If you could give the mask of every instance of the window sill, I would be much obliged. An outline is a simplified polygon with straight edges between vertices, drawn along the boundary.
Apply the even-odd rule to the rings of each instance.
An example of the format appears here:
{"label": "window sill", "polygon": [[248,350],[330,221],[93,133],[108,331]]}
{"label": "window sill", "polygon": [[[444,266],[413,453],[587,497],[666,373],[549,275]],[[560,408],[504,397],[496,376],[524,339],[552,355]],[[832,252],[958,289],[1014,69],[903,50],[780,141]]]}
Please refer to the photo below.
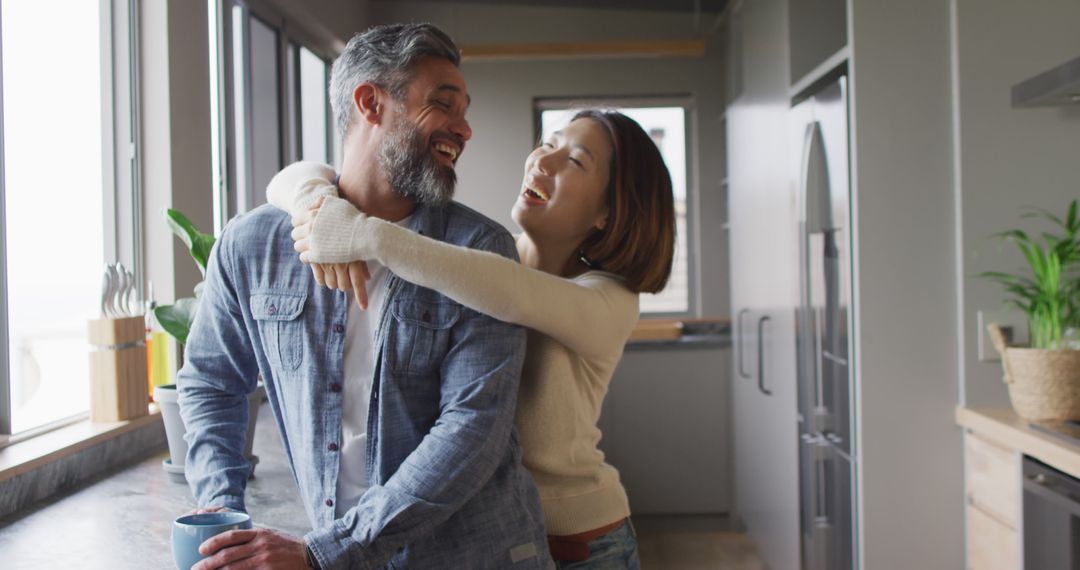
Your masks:
{"label": "window sill", "polygon": [[12,444],[0,449],[0,483],[75,454],[83,450],[148,426],[154,425],[161,422],[160,415],[156,408],[148,415],[133,420],[104,423],[96,423],[85,420]]}

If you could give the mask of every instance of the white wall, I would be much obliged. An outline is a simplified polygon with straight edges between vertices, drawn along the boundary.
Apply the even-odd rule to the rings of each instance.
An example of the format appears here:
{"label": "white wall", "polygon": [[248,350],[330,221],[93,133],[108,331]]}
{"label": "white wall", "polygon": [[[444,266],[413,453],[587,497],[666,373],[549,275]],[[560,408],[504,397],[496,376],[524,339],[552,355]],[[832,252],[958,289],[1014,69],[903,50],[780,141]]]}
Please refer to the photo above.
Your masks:
{"label": "white wall", "polygon": [[973,277],[983,271],[1017,271],[1026,265],[1013,246],[1001,247],[989,237],[996,232],[1019,226],[1038,230],[1043,227],[1018,218],[1025,206],[1039,206],[1063,215],[1069,201],[1080,197],[1080,106],[1012,110],[1010,99],[1012,85],[1080,55],[1080,2],[1073,0],[1042,0],[1027,2],[988,2],[981,0],[952,0],[957,16],[955,44],[957,64],[958,133],[953,145],[959,161],[956,190],[962,201],[960,255],[962,262],[962,393],[968,406],[1009,406],[999,362],[977,362],[977,310],[1000,310],[1004,296],[998,285]]}
{"label": "white wall", "polygon": [[[533,103],[535,98],[577,96],[692,95],[695,104],[691,135],[697,153],[688,182],[690,191],[699,197],[693,207],[693,226],[700,235],[698,291],[702,297],[701,312],[707,315],[728,315],[727,237],[722,228],[725,199],[718,186],[722,175],[723,49],[718,36],[711,35],[704,58],[598,59],[464,62],[462,68],[473,102],[468,115],[474,134],[458,166],[459,181],[457,199],[517,232],[509,213],[522,181],[524,160],[535,145]],[[467,4],[412,2],[371,2],[371,15],[373,24],[430,20],[444,29],[460,44],[595,41],[607,39],[684,39],[694,37],[691,15],[654,12],[553,8],[544,9]],[[712,18],[703,20],[711,27]]]}
{"label": "white wall", "polygon": [[961,433],[952,420],[957,400],[955,219],[952,187],[949,40],[949,6],[937,0],[919,0],[900,3],[866,3],[849,1],[849,39],[852,50],[852,173],[855,219],[856,342],[859,442],[864,569],[963,568],[963,503]]}

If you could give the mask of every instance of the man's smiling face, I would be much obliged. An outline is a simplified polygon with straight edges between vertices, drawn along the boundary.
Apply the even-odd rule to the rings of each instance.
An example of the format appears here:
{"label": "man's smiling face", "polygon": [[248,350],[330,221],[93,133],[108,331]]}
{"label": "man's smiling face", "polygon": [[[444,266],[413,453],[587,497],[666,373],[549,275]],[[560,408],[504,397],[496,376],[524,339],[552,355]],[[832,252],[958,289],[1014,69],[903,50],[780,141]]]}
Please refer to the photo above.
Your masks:
{"label": "man's smiling face", "polygon": [[456,180],[455,165],[472,133],[465,116],[470,102],[464,80],[456,66],[445,58],[425,57],[414,64],[414,76],[407,89],[403,102],[387,115],[389,131],[379,147],[378,158],[394,190],[419,202],[437,204],[444,203],[452,197]]}

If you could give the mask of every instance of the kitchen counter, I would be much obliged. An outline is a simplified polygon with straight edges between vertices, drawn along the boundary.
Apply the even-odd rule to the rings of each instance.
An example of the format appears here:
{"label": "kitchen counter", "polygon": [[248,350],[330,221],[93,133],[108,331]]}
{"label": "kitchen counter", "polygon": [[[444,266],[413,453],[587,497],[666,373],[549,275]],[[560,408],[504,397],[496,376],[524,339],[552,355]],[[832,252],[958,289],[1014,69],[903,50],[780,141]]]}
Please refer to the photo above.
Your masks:
{"label": "kitchen counter", "polygon": [[626,351],[729,348],[732,342],[730,320],[725,318],[720,319],[691,319],[678,321],[672,320],[643,320],[638,324],[626,345]]}
{"label": "kitchen counter", "polygon": [[[0,521],[0,566],[7,570],[28,568],[133,569],[174,569],[171,552],[171,525],[174,518],[192,509],[195,505],[187,485],[171,482],[162,468],[162,461],[169,454],[164,449],[158,454],[99,479],[76,491],[51,500],[20,516]],[[260,460],[247,487],[246,503],[255,523],[301,537],[310,530],[269,406],[263,403],[257,424],[253,450]]]}
{"label": "kitchen counter", "polygon": [[1010,408],[967,408],[961,407],[956,409],[956,423],[984,438],[992,440],[1004,447],[1018,451],[1022,454],[1036,459],[1074,477],[1080,478],[1080,445],[1073,445],[1066,441],[1032,428]]}

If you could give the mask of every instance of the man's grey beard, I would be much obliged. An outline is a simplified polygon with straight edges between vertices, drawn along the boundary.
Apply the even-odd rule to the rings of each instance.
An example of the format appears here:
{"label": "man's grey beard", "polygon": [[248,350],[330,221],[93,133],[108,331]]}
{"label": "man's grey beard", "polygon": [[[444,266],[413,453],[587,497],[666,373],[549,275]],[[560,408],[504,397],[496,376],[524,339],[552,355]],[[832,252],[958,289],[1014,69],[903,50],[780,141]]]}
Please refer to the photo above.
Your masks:
{"label": "man's grey beard", "polygon": [[433,153],[429,143],[410,120],[401,118],[388,134],[387,138],[381,143],[377,153],[377,160],[387,177],[393,191],[402,196],[413,199],[422,204],[438,206],[446,204],[452,199],[456,184],[456,173],[454,169],[439,163]]}

